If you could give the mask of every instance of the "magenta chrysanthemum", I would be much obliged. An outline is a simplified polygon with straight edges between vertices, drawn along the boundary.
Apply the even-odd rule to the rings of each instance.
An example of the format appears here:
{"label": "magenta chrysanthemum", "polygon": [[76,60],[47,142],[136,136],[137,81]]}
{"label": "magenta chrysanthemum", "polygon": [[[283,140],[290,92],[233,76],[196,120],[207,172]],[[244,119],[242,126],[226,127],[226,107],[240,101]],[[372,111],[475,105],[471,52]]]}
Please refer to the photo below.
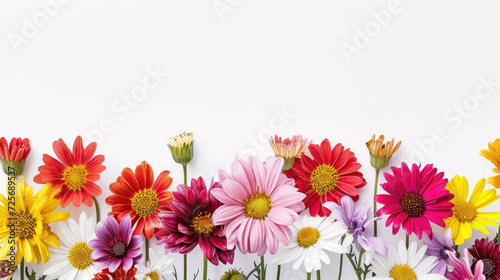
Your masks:
{"label": "magenta chrysanthemum", "polygon": [[421,171],[419,165],[413,164],[411,171],[405,163],[402,164],[401,168],[393,167],[391,168],[394,174],[383,173],[387,183],[381,184],[382,188],[389,194],[380,194],[374,197],[375,201],[384,205],[381,209],[377,211],[377,216],[384,214],[389,215],[386,222],[386,226],[393,224],[393,234],[397,233],[402,226],[408,235],[415,233],[420,240],[424,231],[432,239],[432,231],[430,221],[442,227],[446,227],[443,219],[453,215],[453,209],[454,204],[449,201],[455,196],[449,192],[445,187],[448,181],[447,179],[443,179],[444,173],[437,173],[437,169],[430,164],[425,166]]}
{"label": "magenta chrysanthemum", "polygon": [[161,215],[161,219],[164,229],[155,234],[158,240],[157,245],[164,244],[166,253],[175,252],[186,254],[190,252],[199,244],[203,253],[208,260],[216,266],[220,261],[224,264],[229,263],[233,264],[234,256],[234,250],[228,250],[226,238],[219,236],[222,231],[222,226],[214,226],[212,219],[213,212],[222,204],[212,195],[212,190],[219,187],[219,183],[213,183],[208,192],[204,181],[201,177],[197,180],[191,179],[191,187],[183,185],[179,185],[176,192],[172,193],[173,199],[170,204],[173,211],[163,212]]}
{"label": "magenta chrysanthemum", "polygon": [[247,161],[236,158],[231,167],[231,176],[220,169],[219,176],[222,188],[212,189],[214,196],[224,204],[215,211],[213,217],[214,225],[225,225],[223,233],[228,239],[228,248],[233,248],[236,244],[242,253],[256,253],[260,256],[264,255],[268,249],[271,254],[276,253],[280,242],[287,246],[290,242],[292,234],[289,226],[299,219],[298,213],[305,209],[304,202],[305,194],[298,192],[294,180],[286,177],[281,171],[284,162],[283,158],[270,157],[263,164],[257,157],[250,157]]}
{"label": "magenta chrysanthemum", "polygon": [[95,228],[95,233],[98,239],[94,239],[88,242],[88,246],[94,250],[91,255],[92,261],[98,262],[101,270],[108,268],[111,273],[115,271],[120,267],[127,271],[142,260],[141,246],[144,242],[144,238],[139,235],[132,235],[132,225],[130,216],[126,215],[119,224],[113,216],[108,216],[102,221],[102,225]]}

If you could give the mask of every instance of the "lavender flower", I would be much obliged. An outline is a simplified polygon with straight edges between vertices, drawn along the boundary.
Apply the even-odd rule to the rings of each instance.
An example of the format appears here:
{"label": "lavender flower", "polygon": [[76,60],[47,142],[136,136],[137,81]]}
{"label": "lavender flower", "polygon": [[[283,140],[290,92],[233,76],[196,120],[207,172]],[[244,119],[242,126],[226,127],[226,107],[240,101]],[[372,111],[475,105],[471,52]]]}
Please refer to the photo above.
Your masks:
{"label": "lavender flower", "polygon": [[430,273],[443,274],[447,271],[448,254],[446,253],[449,252],[455,255],[455,251],[453,248],[454,243],[452,237],[450,227],[444,233],[443,238],[434,233],[432,241],[427,235],[423,235],[423,240],[425,245],[427,245],[427,250],[425,255],[430,256],[436,256],[438,264],[433,268]]}
{"label": "lavender flower", "polygon": [[120,267],[121,267],[126,271],[136,264],[142,261],[142,257],[141,246],[144,242],[144,238],[139,235],[132,235],[132,227],[130,215],[126,215],[119,224],[114,217],[110,216],[103,220],[101,226],[95,227],[95,233],[98,239],[94,239],[88,242],[88,246],[94,250],[91,255],[92,261],[98,262],[101,270],[107,268],[112,273]]}
{"label": "lavender flower", "polygon": [[373,218],[373,212],[371,208],[363,205],[355,208],[354,206],[354,202],[350,196],[343,196],[341,199],[341,206],[332,202],[327,202],[322,205],[332,211],[330,215],[331,217],[344,223],[352,233],[354,243],[358,252],[363,248],[366,252],[366,264],[370,264],[375,252],[376,253],[386,258],[388,251],[387,246],[382,238],[370,236],[365,233],[366,228],[372,223],[381,218]]}

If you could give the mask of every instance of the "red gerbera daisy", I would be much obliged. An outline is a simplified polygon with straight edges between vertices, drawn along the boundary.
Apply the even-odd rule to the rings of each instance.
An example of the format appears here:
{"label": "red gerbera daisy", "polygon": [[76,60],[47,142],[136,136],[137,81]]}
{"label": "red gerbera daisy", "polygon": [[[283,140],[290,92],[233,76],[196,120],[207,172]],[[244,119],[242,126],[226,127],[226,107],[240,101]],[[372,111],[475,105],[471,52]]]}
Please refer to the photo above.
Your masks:
{"label": "red gerbera daisy", "polygon": [[427,165],[421,170],[417,164],[413,164],[411,172],[406,163],[402,163],[401,168],[393,167],[391,168],[394,174],[383,173],[387,183],[381,184],[382,188],[389,194],[379,194],[373,199],[378,203],[385,204],[382,208],[376,212],[378,217],[384,214],[390,215],[385,223],[388,228],[393,223],[393,234],[396,234],[402,226],[408,235],[415,233],[420,240],[422,236],[423,231],[432,239],[432,231],[430,221],[442,227],[445,227],[444,218],[453,216],[453,208],[454,204],[449,201],[455,197],[445,187],[448,181],[447,179],[443,179],[444,173],[437,173],[437,169],[431,164]]}
{"label": "red gerbera daisy", "polygon": [[358,162],[353,152],[348,149],[344,149],[343,145],[339,143],[332,149],[328,139],[324,139],[320,145],[315,144],[311,144],[308,149],[313,158],[306,155],[296,159],[292,168],[285,173],[288,177],[295,179],[297,188],[307,196],[304,200],[305,205],[309,210],[312,217],[318,215],[323,216],[329,213],[329,209],[323,208],[323,203],[330,201],[340,204],[341,198],[345,195],[352,197],[354,201],[358,200],[358,189],[366,185],[366,182],[359,170],[361,166]]}
{"label": "red gerbera daisy", "polygon": [[94,182],[100,179],[100,174],[106,168],[102,163],[105,159],[103,155],[94,155],[97,145],[94,141],[84,148],[81,136],[78,136],[75,140],[72,153],[62,139],[53,142],[53,148],[59,160],[56,159],[46,154],[43,155],[43,162],[46,163],[38,168],[39,174],[34,177],[34,181],[39,184],[52,183],[52,189],[55,190],[60,188],[60,190],[54,197],[61,200],[61,206],[66,207],[71,201],[78,208],[82,202],[87,206],[91,207],[93,203],[93,197],[101,194],[101,188]]}
{"label": "red gerbera daisy", "polygon": [[472,255],[473,259],[471,269],[473,272],[478,261],[482,261],[484,266],[483,273],[487,280],[500,280],[500,244],[495,244],[493,240],[486,243],[486,239],[484,238],[480,240],[476,240],[474,245],[469,249],[470,254]]}
{"label": "red gerbera daisy", "polygon": [[110,185],[110,189],[114,194],[106,198],[105,202],[113,207],[110,213],[120,222],[126,215],[130,215],[132,222],[135,226],[134,235],[144,235],[147,239],[151,239],[161,226],[161,223],[158,214],[162,211],[170,211],[170,201],[172,198],[171,192],[166,190],[172,185],[172,179],[169,175],[170,171],[162,171],[155,180],[153,171],[151,167],[147,162],[144,161],[136,167],[135,173],[129,168],[123,169],[121,175],[115,182]]}

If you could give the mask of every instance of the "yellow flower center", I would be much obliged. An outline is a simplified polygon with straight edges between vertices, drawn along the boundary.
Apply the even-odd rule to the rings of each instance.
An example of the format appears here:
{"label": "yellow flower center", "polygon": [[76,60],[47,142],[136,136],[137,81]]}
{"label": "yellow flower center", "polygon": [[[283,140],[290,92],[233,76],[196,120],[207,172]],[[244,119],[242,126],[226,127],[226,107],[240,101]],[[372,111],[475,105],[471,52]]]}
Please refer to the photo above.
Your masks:
{"label": "yellow flower center", "polygon": [[158,207],[158,200],[156,192],[150,189],[149,189],[142,192],[135,194],[132,200],[132,209],[141,217],[148,217],[154,214]]}
{"label": "yellow flower center", "polygon": [[320,236],[320,232],[315,228],[310,227],[306,227],[304,228],[303,228],[298,232],[297,239],[298,242],[301,247],[307,248],[317,243],[318,240]]}
{"label": "yellow flower center", "polygon": [[403,197],[401,201],[401,205],[406,213],[411,217],[421,217],[425,209],[423,200],[421,196],[417,194],[413,193],[408,193],[403,196]]}
{"label": "yellow flower center", "polygon": [[69,253],[69,260],[70,262],[76,269],[83,270],[92,265],[91,254],[93,251],[93,249],[89,248],[86,243],[76,243],[72,248]]}
{"label": "yellow flower center", "polygon": [[158,273],[154,271],[151,272],[145,275],[146,276],[142,279],[145,280],[149,279],[154,280],[158,280],[160,279]]}
{"label": "yellow flower center", "polygon": [[318,195],[323,195],[335,189],[339,176],[336,169],[332,166],[323,164],[317,167],[311,174],[310,180],[312,189],[317,192]]}
{"label": "yellow flower center", "polygon": [[272,207],[270,197],[265,193],[259,193],[253,195],[245,200],[244,205],[244,212],[246,216],[252,218],[262,220],[265,218],[270,211]]}
{"label": "yellow flower center", "polygon": [[79,166],[74,165],[73,167],[67,167],[63,172],[63,177],[62,179],[67,187],[71,190],[78,190],[82,189],[87,182],[86,176],[88,175],[88,172],[85,165],[77,165]]}
{"label": "yellow flower center", "polygon": [[404,265],[397,265],[392,269],[389,276],[395,280],[416,280],[416,274],[413,269],[408,266]]}
{"label": "yellow flower center", "polygon": [[191,221],[191,226],[195,233],[199,236],[209,237],[212,234],[214,226],[213,223],[210,213],[201,213]]}
{"label": "yellow flower center", "polygon": [[456,205],[453,210],[456,217],[462,222],[468,222],[474,219],[476,215],[476,208],[471,204],[467,202],[463,202],[463,203]]}
{"label": "yellow flower center", "polygon": [[18,212],[15,216],[15,227],[16,235],[21,239],[25,239],[33,237],[36,233],[35,230],[36,224],[36,220],[32,218],[32,217],[29,213],[23,212]]}

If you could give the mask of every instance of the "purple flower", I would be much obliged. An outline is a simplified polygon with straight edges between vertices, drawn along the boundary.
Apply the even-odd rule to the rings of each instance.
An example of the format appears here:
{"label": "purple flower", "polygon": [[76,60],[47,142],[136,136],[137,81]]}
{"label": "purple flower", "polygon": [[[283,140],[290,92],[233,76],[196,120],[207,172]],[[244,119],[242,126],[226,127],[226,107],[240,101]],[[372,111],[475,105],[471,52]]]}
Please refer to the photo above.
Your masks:
{"label": "purple flower", "polygon": [[444,233],[443,238],[434,233],[432,241],[427,235],[423,235],[423,240],[425,245],[427,245],[427,250],[425,255],[430,256],[436,256],[438,264],[432,269],[430,273],[443,274],[447,271],[447,264],[448,258],[447,251],[455,255],[455,251],[453,248],[454,243],[452,237],[450,227]]}
{"label": "purple flower", "polygon": [[370,236],[365,233],[366,228],[372,223],[381,218],[373,218],[373,212],[371,208],[366,206],[359,206],[355,208],[353,199],[348,196],[343,196],[341,199],[341,206],[332,202],[327,202],[322,205],[333,212],[329,215],[333,218],[344,223],[352,233],[354,242],[359,253],[363,247],[366,252],[366,264],[370,263],[375,252],[381,256],[386,257],[388,252],[387,246],[382,238]]}
{"label": "purple flower", "polygon": [[132,227],[130,215],[126,215],[119,224],[114,217],[109,216],[102,221],[102,225],[95,228],[95,233],[98,239],[94,239],[88,242],[88,246],[94,250],[91,255],[92,261],[98,262],[101,270],[107,268],[112,273],[120,267],[127,271],[134,265],[140,262],[142,258],[141,246],[144,242],[144,238],[139,235],[132,235]]}

